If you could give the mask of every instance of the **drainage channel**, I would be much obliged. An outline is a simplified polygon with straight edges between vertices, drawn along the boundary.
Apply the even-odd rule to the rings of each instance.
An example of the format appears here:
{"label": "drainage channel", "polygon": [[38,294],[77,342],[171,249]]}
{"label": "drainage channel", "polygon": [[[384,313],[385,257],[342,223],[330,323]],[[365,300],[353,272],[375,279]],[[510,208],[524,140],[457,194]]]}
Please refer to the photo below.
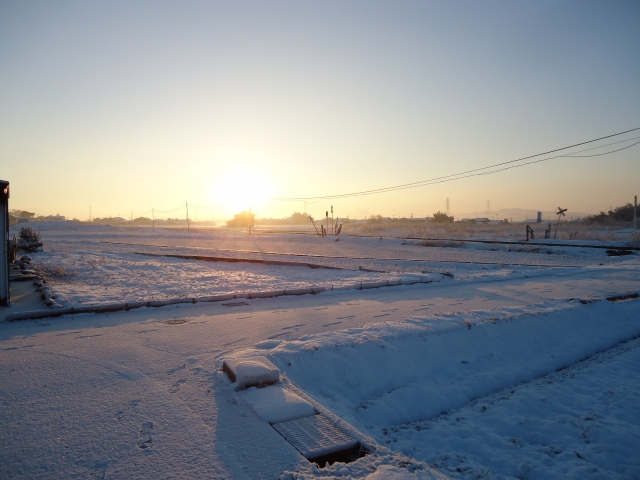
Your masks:
{"label": "drainage channel", "polygon": [[242,263],[253,263],[269,265],[283,266],[306,267],[313,269],[349,270],[344,268],[299,262],[276,261],[270,260],[244,258],[226,257],[201,256],[197,255],[165,254],[158,254],[137,252],[133,252],[134,254],[139,255],[159,257],[166,257],[193,260],[213,262]]}
{"label": "drainage channel", "polygon": [[[442,260],[411,258],[387,258],[356,256],[322,255],[318,254],[304,254],[280,252],[241,250],[221,249],[214,249],[219,252],[252,254],[261,255],[276,255],[288,257],[305,257],[310,258],[356,260],[381,261],[391,261],[456,264],[488,265],[505,266],[545,267],[552,268],[582,268],[582,265],[540,264],[536,264],[505,262],[493,262],[450,260]],[[299,262],[272,261],[259,259],[252,259],[232,257],[221,257],[174,254],[157,254],[138,252],[132,252],[137,255],[160,256],[209,261],[258,263],[278,265],[305,266],[312,268],[322,268],[327,269],[350,270],[336,267]],[[93,242],[85,241],[85,243],[100,243],[120,245],[139,246],[162,248],[211,250],[203,247],[179,247],[163,245],[155,245],[114,242]]]}
{"label": "drainage channel", "polygon": [[256,415],[265,421],[308,461],[315,463],[321,468],[336,462],[348,463],[358,460],[371,452],[354,436],[340,427],[323,413],[323,408],[302,397],[306,395],[300,392],[296,393],[287,382],[282,382],[279,369],[266,357],[258,355],[246,357],[230,357],[224,360],[222,369],[233,383],[234,388],[247,401],[251,404]]}
{"label": "drainage channel", "polygon": [[302,455],[311,462],[316,463],[321,469],[336,462],[349,463],[363,457],[370,452],[358,441],[337,428],[329,419],[320,413],[315,415],[273,424],[272,427]]}

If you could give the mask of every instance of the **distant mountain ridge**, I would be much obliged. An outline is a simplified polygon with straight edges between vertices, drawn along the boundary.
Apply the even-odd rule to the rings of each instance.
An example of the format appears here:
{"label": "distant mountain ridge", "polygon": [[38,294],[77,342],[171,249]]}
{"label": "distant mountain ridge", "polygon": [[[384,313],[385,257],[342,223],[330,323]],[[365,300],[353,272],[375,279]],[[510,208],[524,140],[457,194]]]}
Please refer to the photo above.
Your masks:
{"label": "distant mountain ridge", "polygon": [[[495,211],[479,211],[467,213],[454,213],[455,220],[460,220],[466,218],[482,218],[497,219],[501,220],[506,218],[514,221],[533,220],[537,219],[537,214],[538,210],[517,208],[512,208],[508,209],[502,209]],[[582,218],[592,214],[581,212],[575,212],[568,210],[565,215],[567,220]],[[542,221],[548,221],[557,220],[556,211],[542,211]]]}

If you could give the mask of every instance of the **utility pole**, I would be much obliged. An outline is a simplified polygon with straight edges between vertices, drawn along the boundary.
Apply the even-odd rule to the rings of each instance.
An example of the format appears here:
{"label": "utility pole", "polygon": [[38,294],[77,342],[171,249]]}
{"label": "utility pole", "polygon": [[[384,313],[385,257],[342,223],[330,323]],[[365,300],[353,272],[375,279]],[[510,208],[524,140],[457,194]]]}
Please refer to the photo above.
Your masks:
{"label": "utility pole", "polygon": [[448,196],[446,199],[446,213],[449,214],[450,208],[450,202]]}
{"label": "utility pole", "polygon": [[487,200],[487,217],[489,217],[490,213],[489,214],[490,210],[490,202],[491,201]]}
{"label": "utility pole", "polygon": [[188,202],[186,202],[186,217],[188,229],[188,232],[190,229],[189,221],[188,206]]}
{"label": "utility pole", "polygon": [[329,223],[328,214],[330,212],[326,211],[326,228],[327,234],[329,230],[328,227]]}
{"label": "utility pole", "polygon": [[333,234],[335,229],[334,228],[333,210],[333,206],[331,204],[331,208],[332,220],[331,219],[332,226],[331,233]]}
{"label": "utility pole", "polygon": [[132,228],[133,226],[133,215],[132,217],[133,212],[130,212],[130,224]]}
{"label": "utility pole", "polygon": [[636,226],[637,208],[637,196],[638,195],[634,196],[634,218],[633,220],[634,230],[636,230]]}
{"label": "utility pole", "polygon": [[90,204],[90,209],[89,222],[92,222],[92,207]]}
{"label": "utility pole", "polygon": [[152,231],[156,230],[155,229],[155,215],[154,208],[152,208]]}

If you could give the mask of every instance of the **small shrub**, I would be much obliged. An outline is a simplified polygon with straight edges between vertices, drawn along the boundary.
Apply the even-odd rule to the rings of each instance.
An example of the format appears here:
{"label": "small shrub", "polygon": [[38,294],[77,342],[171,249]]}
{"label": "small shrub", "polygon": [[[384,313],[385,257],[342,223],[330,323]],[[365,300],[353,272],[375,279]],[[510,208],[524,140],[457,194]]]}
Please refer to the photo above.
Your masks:
{"label": "small shrub", "polygon": [[45,277],[50,278],[54,278],[62,280],[67,280],[76,276],[75,272],[68,270],[64,267],[60,266],[46,266],[41,269]]}
{"label": "small shrub", "polygon": [[453,216],[449,216],[445,213],[439,211],[433,214],[433,222],[436,223],[453,223],[454,219],[454,217]]}
{"label": "small shrub", "polygon": [[18,245],[18,249],[28,252],[35,252],[41,249],[43,245],[41,238],[38,232],[29,227],[22,227],[19,234]]}

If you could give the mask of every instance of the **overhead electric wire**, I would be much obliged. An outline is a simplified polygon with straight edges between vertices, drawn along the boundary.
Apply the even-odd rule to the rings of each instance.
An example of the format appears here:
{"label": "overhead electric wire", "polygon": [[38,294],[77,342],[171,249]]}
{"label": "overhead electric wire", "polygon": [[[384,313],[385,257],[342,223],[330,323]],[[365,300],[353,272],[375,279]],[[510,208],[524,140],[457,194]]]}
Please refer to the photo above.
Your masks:
{"label": "overhead electric wire", "polygon": [[[533,158],[569,149],[621,135],[635,131],[640,130],[640,127],[586,141],[578,143],[572,145],[517,159],[499,163],[462,172],[426,180],[382,188],[342,194],[308,197],[274,197],[269,200],[282,201],[305,201],[312,204],[324,200],[362,196],[420,187],[437,183],[441,183],[470,177],[496,173],[510,169],[563,157],[568,158],[580,158],[579,156],[567,155],[559,155],[545,159],[538,160],[488,172],[476,173],[481,171],[519,162]],[[595,155],[592,156],[600,156],[616,152],[637,145],[637,143],[618,150]],[[606,147],[608,145],[604,145],[579,151],[574,153]],[[633,140],[632,138],[618,142],[614,142],[610,145],[617,143],[621,143]]]}
{"label": "overhead electric wire", "polygon": [[606,155],[630,148],[636,145],[640,144],[640,141],[635,143],[627,146],[616,150],[611,151],[598,154],[588,155],[564,155],[561,157],[570,158],[584,158],[600,156]]}

